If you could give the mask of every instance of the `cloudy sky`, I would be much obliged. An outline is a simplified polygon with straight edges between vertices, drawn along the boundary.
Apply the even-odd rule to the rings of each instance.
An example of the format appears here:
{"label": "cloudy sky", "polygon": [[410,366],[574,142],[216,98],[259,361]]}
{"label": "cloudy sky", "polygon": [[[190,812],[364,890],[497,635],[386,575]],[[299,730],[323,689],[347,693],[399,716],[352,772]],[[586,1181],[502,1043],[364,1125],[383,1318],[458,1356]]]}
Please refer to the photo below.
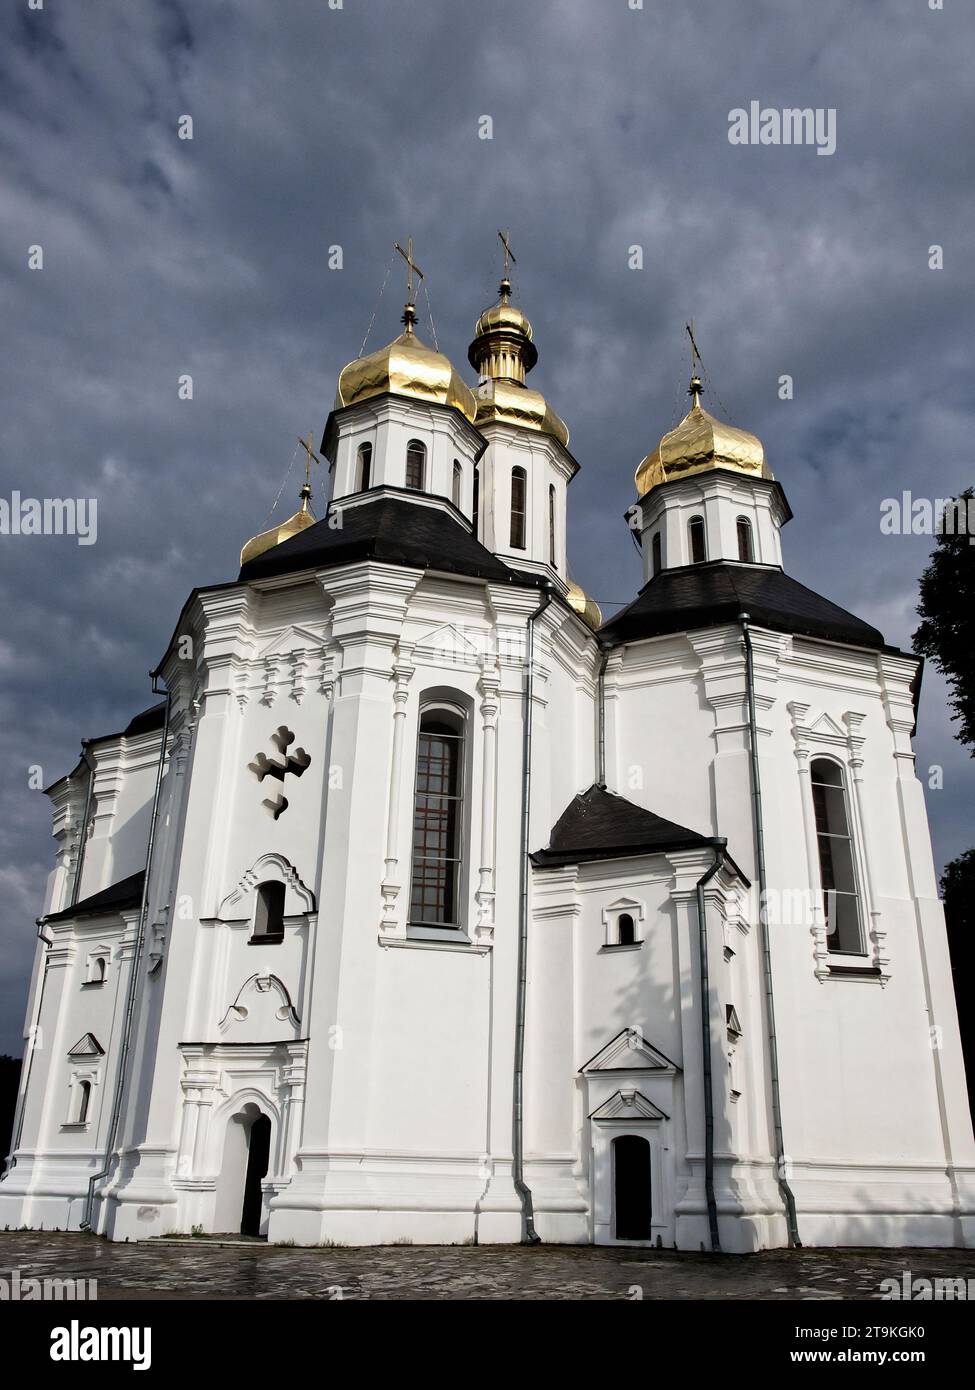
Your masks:
{"label": "cloudy sky", "polygon": [[[0,18],[0,267],[4,339],[1,495],[98,498],[98,543],[0,535],[0,1049],[18,1053],[35,918],[53,850],[47,799],[28,788],[28,767],[41,765],[45,784],[75,765],[81,737],[112,731],[152,701],[148,679],[191,587],[235,578],[240,543],[266,525],[300,432],[321,431],[341,365],[356,355],[375,311],[370,349],[399,332],[403,267],[389,269],[392,241],[413,235],[441,346],[463,370],[475,315],[494,299],[500,264],[496,228],[511,226],[517,298],[534,321],[540,360],[532,379],[567,420],[582,469],[570,491],[570,553],[575,576],[610,613],[637,592],[640,566],[621,514],[633,499],[632,470],[682,412],[689,361],[684,321],[694,318],[717,413],[758,433],[796,514],[784,537],[789,572],[909,646],[929,538],[880,535],[880,502],[889,495],[946,496],[974,482],[971,356],[975,11],[957,0],[932,11],[927,0],[644,0],[364,0],[96,0],[8,1]],[[952,739],[942,680],[928,668],[922,703],[918,766],[943,765],[945,789],[927,793],[939,866],[974,842],[975,764]],[[836,149],[729,144],[729,112],[752,103],[836,109]],[[178,378],[193,375],[193,401],[178,400]],[[794,377],[794,400],[779,400],[780,375]],[[343,269],[329,270],[329,246],[343,247]],[[944,269],[929,268],[930,246],[943,246]],[[294,473],[277,516],[294,510]],[[184,115],[193,117],[193,140],[177,138]],[[630,269],[630,247],[642,247],[643,270]],[[43,247],[43,269],[28,267],[33,246]]]}

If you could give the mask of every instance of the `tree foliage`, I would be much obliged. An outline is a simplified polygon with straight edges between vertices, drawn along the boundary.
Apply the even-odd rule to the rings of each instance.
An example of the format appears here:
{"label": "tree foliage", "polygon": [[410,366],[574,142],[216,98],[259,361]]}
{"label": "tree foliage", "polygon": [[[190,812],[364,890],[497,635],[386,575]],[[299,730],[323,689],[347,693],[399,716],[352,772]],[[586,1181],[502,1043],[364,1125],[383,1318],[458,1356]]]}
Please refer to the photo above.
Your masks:
{"label": "tree foliage", "polygon": [[[922,621],[913,637],[914,651],[930,659],[947,680],[950,692],[949,703],[953,719],[960,724],[955,737],[975,754],[975,537],[964,529],[941,529],[928,565],[921,578],[918,611]],[[969,487],[960,497],[969,505],[975,494]]]}

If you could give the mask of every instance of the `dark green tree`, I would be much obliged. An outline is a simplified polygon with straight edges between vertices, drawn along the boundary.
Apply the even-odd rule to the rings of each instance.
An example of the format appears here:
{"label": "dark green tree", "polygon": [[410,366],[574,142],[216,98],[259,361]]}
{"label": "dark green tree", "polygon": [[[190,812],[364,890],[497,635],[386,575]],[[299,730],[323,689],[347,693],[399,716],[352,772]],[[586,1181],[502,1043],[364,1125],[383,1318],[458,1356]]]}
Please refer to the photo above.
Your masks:
{"label": "dark green tree", "polygon": [[954,501],[962,505],[946,510],[949,526],[942,524],[933,553],[920,581],[919,617],[923,620],[913,636],[914,651],[931,660],[947,680],[950,692],[949,704],[953,720],[960,722],[955,736],[975,754],[975,542],[975,536],[966,527],[953,524],[967,513],[975,514],[975,491],[970,487]]}
{"label": "dark green tree", "polygon": [[970,1005],[972,971],[975,964],[975,848],[966,851],[946,866],[940,881],[944,907],[955,997],[957,1002],[962,1045],[966,1068],[970,1107],[975,1115],[975,1012]]}

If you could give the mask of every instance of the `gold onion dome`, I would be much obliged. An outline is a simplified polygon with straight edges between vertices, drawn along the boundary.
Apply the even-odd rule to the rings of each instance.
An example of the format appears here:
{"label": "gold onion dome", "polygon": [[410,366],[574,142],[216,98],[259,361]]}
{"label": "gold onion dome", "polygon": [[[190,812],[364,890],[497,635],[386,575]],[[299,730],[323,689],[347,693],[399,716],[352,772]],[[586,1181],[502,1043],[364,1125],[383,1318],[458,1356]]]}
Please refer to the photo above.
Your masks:
{"label": "gold onion dome", "polygon": [[570,434],[565,424],[550,407],[542,394],[525,386],[525,375],[537,364],[538,352],[534,344],[531,323],[521,309],[510,303],[511,283],[506,276],[499,286],[499,302],[484,311],[475,323],[474,338],[468,350],[469,363],[478,372],[481,383],[478,390],[477,425],[497,421],[549,434],[566,447]]}
{"label": "gold onion dome", "polygon": [[602,613],[596,602],[587,596],[580,585],[569,579],[566,597],[566,602],[591,628],[596,629],[602,624]]}
{"label": "gold onion dome", "polygon": [[636,492],[641,497],[657,485],[712,470],[727,469],[751,476],[771,480],[773,475],[767,464],[763,445],[753,434],[717,420],[700,405],[701,379],[693,376],[688,391],[693,403],[690,410],[673,430],[664,435],[656,449],[642,461],[635,473]]}
{"label": "gold onion dome", "polygon": [[312,490],[307,482],[302,486],[300,494],[302,501],[300,510],[280,524],[261,533],[248,540],[241,550],[240,559],[241,566],[281,543],[291,538],[317,522],[308,505]]}
{"label": "gold onion dome", "polygon": [[335,401],[336,409],[385,393],[456,407],[473,424],[477,413],[477,401],[473,393],[456,371],[447,357],[424,344],[414,333],[415,307],[408,303],[403,316],[406,331],[387,345],[374,353],[356,359],[345,366],[340,373]]}

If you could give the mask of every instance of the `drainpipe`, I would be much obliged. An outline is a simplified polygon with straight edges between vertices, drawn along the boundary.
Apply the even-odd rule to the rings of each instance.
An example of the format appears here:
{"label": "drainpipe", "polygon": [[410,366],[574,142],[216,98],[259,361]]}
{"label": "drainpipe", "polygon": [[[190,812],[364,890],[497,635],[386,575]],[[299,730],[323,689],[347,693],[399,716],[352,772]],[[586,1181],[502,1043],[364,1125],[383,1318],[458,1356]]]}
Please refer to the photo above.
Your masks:
{"label": "drainpipe", "polygon": [[536,621],[552,602],[554,587],[549,580],[542,585],[544,599],[528,619],[526,639],[526,661],[523,694],[523,750],[520,888],[515,1050],[514,1056],[513,1167],[513,1182],[522,1202],[524,1225],[524,1244],[540,1244],[540,1239],[534,1227],[532,1195],[524,1180],[524,1063],[527,984],[527,949],[529,882],[531,758],[534,673],[534,633]]}
{"label": "drainpipe", "polygon": [[748,613],[742,612],[739,618],[744,640],[753,812],[756,847],[756,861],[759,895],[759,921],[767,1015],[771,1097],[778,1183],[785,1204],[790,1244],[794,1248],[802,1248],[798,1230],[795,1199],[787,1178],[779,1079],[777,1041],[775,1022],[771,956],[767,916],[765,851],[754,682],[754,661]]}
{"label": "drainpipe", "polygon": [[705,893],[705,888],[721,867],[724,859],[727,842],[723,837],[713,840],[714,861],[697,882],[696,889],[700,958],[700,974],[705,1132],[705,1190],[711,1251],[720,1252],[720,1244],[714,1184],[714,1116],[712,1066],[711,1012]]}
{"label": "drainpipe", "polygon": [[[90,1177],[80,1229],[90,1231],[96,1186],[110,1174],[112,1156],[119,1132],[127,1062],[131,1041],[131,1032],[139,980],[139,966],[143,948],[148,910],[151,869],[158,815],[158,810],[168,737],[171,707],[171,694],[167,690],[163,729],[152,804],[144,878],[137,934],[126,998],[126,1005],[121,1034],[121,1044],[109,1130],[106,1142],[104,1168]],[[152,691],[156,695],[162,693],[157,687],[155,674],[153,674]]]}
{"label": "drainpipe", "polygon": [[597,768],[597,784],[601,787],[606,787],[606,762],[605,699],[605,674],[608,662],[609,648],[605,648],[600,643],[600,662],[597,675],[598,727]]}

